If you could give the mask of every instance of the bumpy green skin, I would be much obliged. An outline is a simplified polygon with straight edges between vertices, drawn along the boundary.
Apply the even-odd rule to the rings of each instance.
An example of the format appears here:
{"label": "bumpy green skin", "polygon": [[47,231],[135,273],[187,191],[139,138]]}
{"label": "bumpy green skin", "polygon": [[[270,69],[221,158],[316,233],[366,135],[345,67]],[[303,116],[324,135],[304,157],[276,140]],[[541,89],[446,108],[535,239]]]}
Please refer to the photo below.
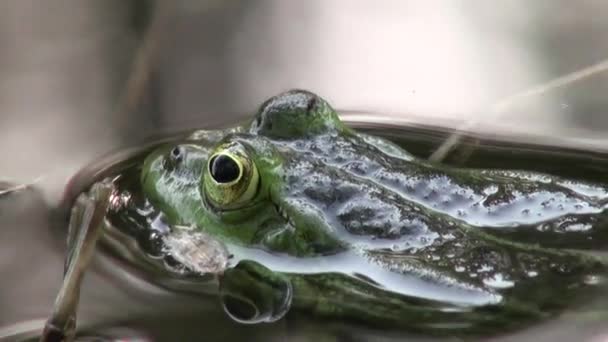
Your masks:
{"label": "bumpy green skin", "polygon": [[[283,278],[292,290],[289,301],[290,309],[322,317],[355,321],[374,326],[426,331],[457,330],[484,331],[523,323],[555,312],[571,302],[574,296],[587,292],[586,277],[605,270],[600,261],[566,249],[590,249],[607,244],[606,206],[608,193],[603,185],[582,184],[550,176],[522,172],[456,169],[419,160],[388,141],[356,132],[344,126],[333,109],[322,99],[311,93],[297,90],[277,95],[263,104],[251,123],[225,131],[197,132],[193,142],[180,145],[179,161],[170,155],[175,146],[164,146],[147,156],[140,177],[145,197],[166,215],[169,226],[189,226],[205,232],[226,244],[242,267],[256,274],[247,281]],[[221,146],[229,143],[240,145],[259,172],[259,184],[253,197],[235,207],[221,208],[206,199],[205,177],[210,177],[206,160]],[[267,257],[257,259],[238,254],[247,249],[262,250]],[[290,270],[272,262],[273,258],[294,262]],[[357,265],[341,268],[341,256]]]}

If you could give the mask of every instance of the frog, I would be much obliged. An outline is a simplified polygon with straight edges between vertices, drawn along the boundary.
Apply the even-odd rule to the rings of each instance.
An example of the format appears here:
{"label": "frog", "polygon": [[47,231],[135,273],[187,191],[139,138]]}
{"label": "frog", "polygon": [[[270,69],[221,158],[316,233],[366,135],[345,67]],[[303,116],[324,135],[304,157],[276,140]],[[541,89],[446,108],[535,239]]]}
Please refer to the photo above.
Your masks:
{"label": "frog", "polygon": [[353,129],[342,121],[337,111],[323,98],[306,90],[295,89],[275,95],[264,102],[250,119],[234,127],[215,130],[195,130],[184,137],[154,145],[130,160],[110,182],[115,188],[107,215],[109,224],[136,241],[143,255],[168,273],[198,277],[204,282],[212,274],[219,283],[214,292],[230,319],[246,324],[271,323],[293,315],[317,320],[344,322],[377,329],[443,334],[481,334],[511,329],[552,317],[600,290],[607,260],[592,252],[608,245],[608,185],[575,180],[533,171],[463,168],[422,159],[389,140]]}

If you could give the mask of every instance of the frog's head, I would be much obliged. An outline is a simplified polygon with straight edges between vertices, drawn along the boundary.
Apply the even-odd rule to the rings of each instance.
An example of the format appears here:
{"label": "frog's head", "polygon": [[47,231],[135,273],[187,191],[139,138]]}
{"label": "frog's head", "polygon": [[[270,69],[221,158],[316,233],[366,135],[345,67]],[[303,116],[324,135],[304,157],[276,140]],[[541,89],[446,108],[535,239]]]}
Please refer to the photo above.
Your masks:
{"label": "frog's head", "polygon": [[259,245],[274,251],[300,255],[309,255],[321,253],[332,253],[341,249],[342,245],[331,232],[330,224],[308,204],[289,197],[290,179],[298,176],[295,163],[302,153],[292,150],[292,144],[297,141],[308,141],[322,135],[339,135],[348,131],[339,119],[337,114],[325,100],[307,91],[293,90],[271,98],[263,104],[251,122],[237,129],[199,134],[198,140],[162,147],[151,153],[144,162],[141,179],[145,195],[158,208],[164,212],[170,224],[196,227],[224,241],[238,243],[246,246]]}

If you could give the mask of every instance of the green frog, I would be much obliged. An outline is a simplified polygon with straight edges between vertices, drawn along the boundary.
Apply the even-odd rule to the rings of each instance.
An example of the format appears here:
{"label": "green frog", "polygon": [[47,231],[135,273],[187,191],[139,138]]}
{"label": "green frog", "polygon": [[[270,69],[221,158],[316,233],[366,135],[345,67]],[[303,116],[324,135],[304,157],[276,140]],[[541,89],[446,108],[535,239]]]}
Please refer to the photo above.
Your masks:
{"label": "green frog", "polygon": [[211,273],[219,280],[218,296],[228,316],[242,323],[274,322],[288,315],[301,315],[318,319],[352,323],[375,328],[440,333],[487,333],[519,326],[556,314],[598,290],[607,264],[601,257],[588,252],[608,245],[608,187],[534,172],[458,168],[417,158],[390,141],[348,128],[325,100],[309,91],[293,90],[277,95],[264,102],[249,123],[222,130],[196,131],[183,138],[156,145],[132,159],[119,176],[110,180],[116,189],[108,210],[108,223],[135,240],[146,259],[161,261],[161,268],[172,274],[199,277],[203,283]]}

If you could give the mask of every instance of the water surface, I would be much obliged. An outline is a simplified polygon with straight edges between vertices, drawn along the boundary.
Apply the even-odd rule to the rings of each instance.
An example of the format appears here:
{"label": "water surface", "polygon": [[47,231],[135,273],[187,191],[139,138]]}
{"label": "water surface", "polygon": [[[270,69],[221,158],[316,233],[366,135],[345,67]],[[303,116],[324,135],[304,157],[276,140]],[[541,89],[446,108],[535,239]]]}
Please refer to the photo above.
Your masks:
{"label": "water surface", "polygon": [[[197,279],[167,277],[154,271],[137,252],[133,253],[126,247],[118,258],[105,248],[98,253],[84,283],[79,314],[83,341],[85,335],[132,338],[159,341],[188,340],[241,340],[245,336],[250,340],[269,341],[290,338],[303,340],[373,340],[384,341],[399,340],[409,335],[404,333],[389,333],[350,326],[337,322],[321,322],[293,313],[274,324],[242,325],[230,320],[224,313],[217,298],[208,295],[213,289],[213,282],[204,285]],[[65,225],[63,207],[47,204],[35,189],[25,191],[0,197],[0,239],[28,249],[0,249],[0,264],[13,263],[7,269],[18,275],[11,279],[11,273],[3,273],[9,279],[0,286],[24,298],[24,306],[0,293],[0,305],[15,308],[15,318],[0,316],[0,338],[11,340],[37,336],[60,283],[64,250]],[[444,162],[457,166],[506,169],[524,169],[555,174],[570,178],[599,182],[608,181],[608,150],[575,141],[567,141],[552,137],[520,137],[494,133],[490,135],[478,134],[468,136]],[[608,334],[608,328],[603,327],[608,319],[608,291],[591,302],[584,303],[552,320],[542,322],[524,330],[507,334],[501,333],[491,339],[499,341],[514,341],[528,339],[532,336],[539,341],[557,341],[590,340]],[[350,115],[346,117],[353,126],[371,133],[389,138],[420,157],[427,158],[449,135],[450,130],[427,125],[407,125],[382,123],[380,119],[370,123],[364,115]],[[99,176],[100,172],[116,166],[134,150],[123,151],[96,161],[77,177],[66,194],[69,199]],[[335,261],[338,268],[355,268],[352,257]],[[456,338],[436,338],[412,335],[410,340],[452,340]]]}

